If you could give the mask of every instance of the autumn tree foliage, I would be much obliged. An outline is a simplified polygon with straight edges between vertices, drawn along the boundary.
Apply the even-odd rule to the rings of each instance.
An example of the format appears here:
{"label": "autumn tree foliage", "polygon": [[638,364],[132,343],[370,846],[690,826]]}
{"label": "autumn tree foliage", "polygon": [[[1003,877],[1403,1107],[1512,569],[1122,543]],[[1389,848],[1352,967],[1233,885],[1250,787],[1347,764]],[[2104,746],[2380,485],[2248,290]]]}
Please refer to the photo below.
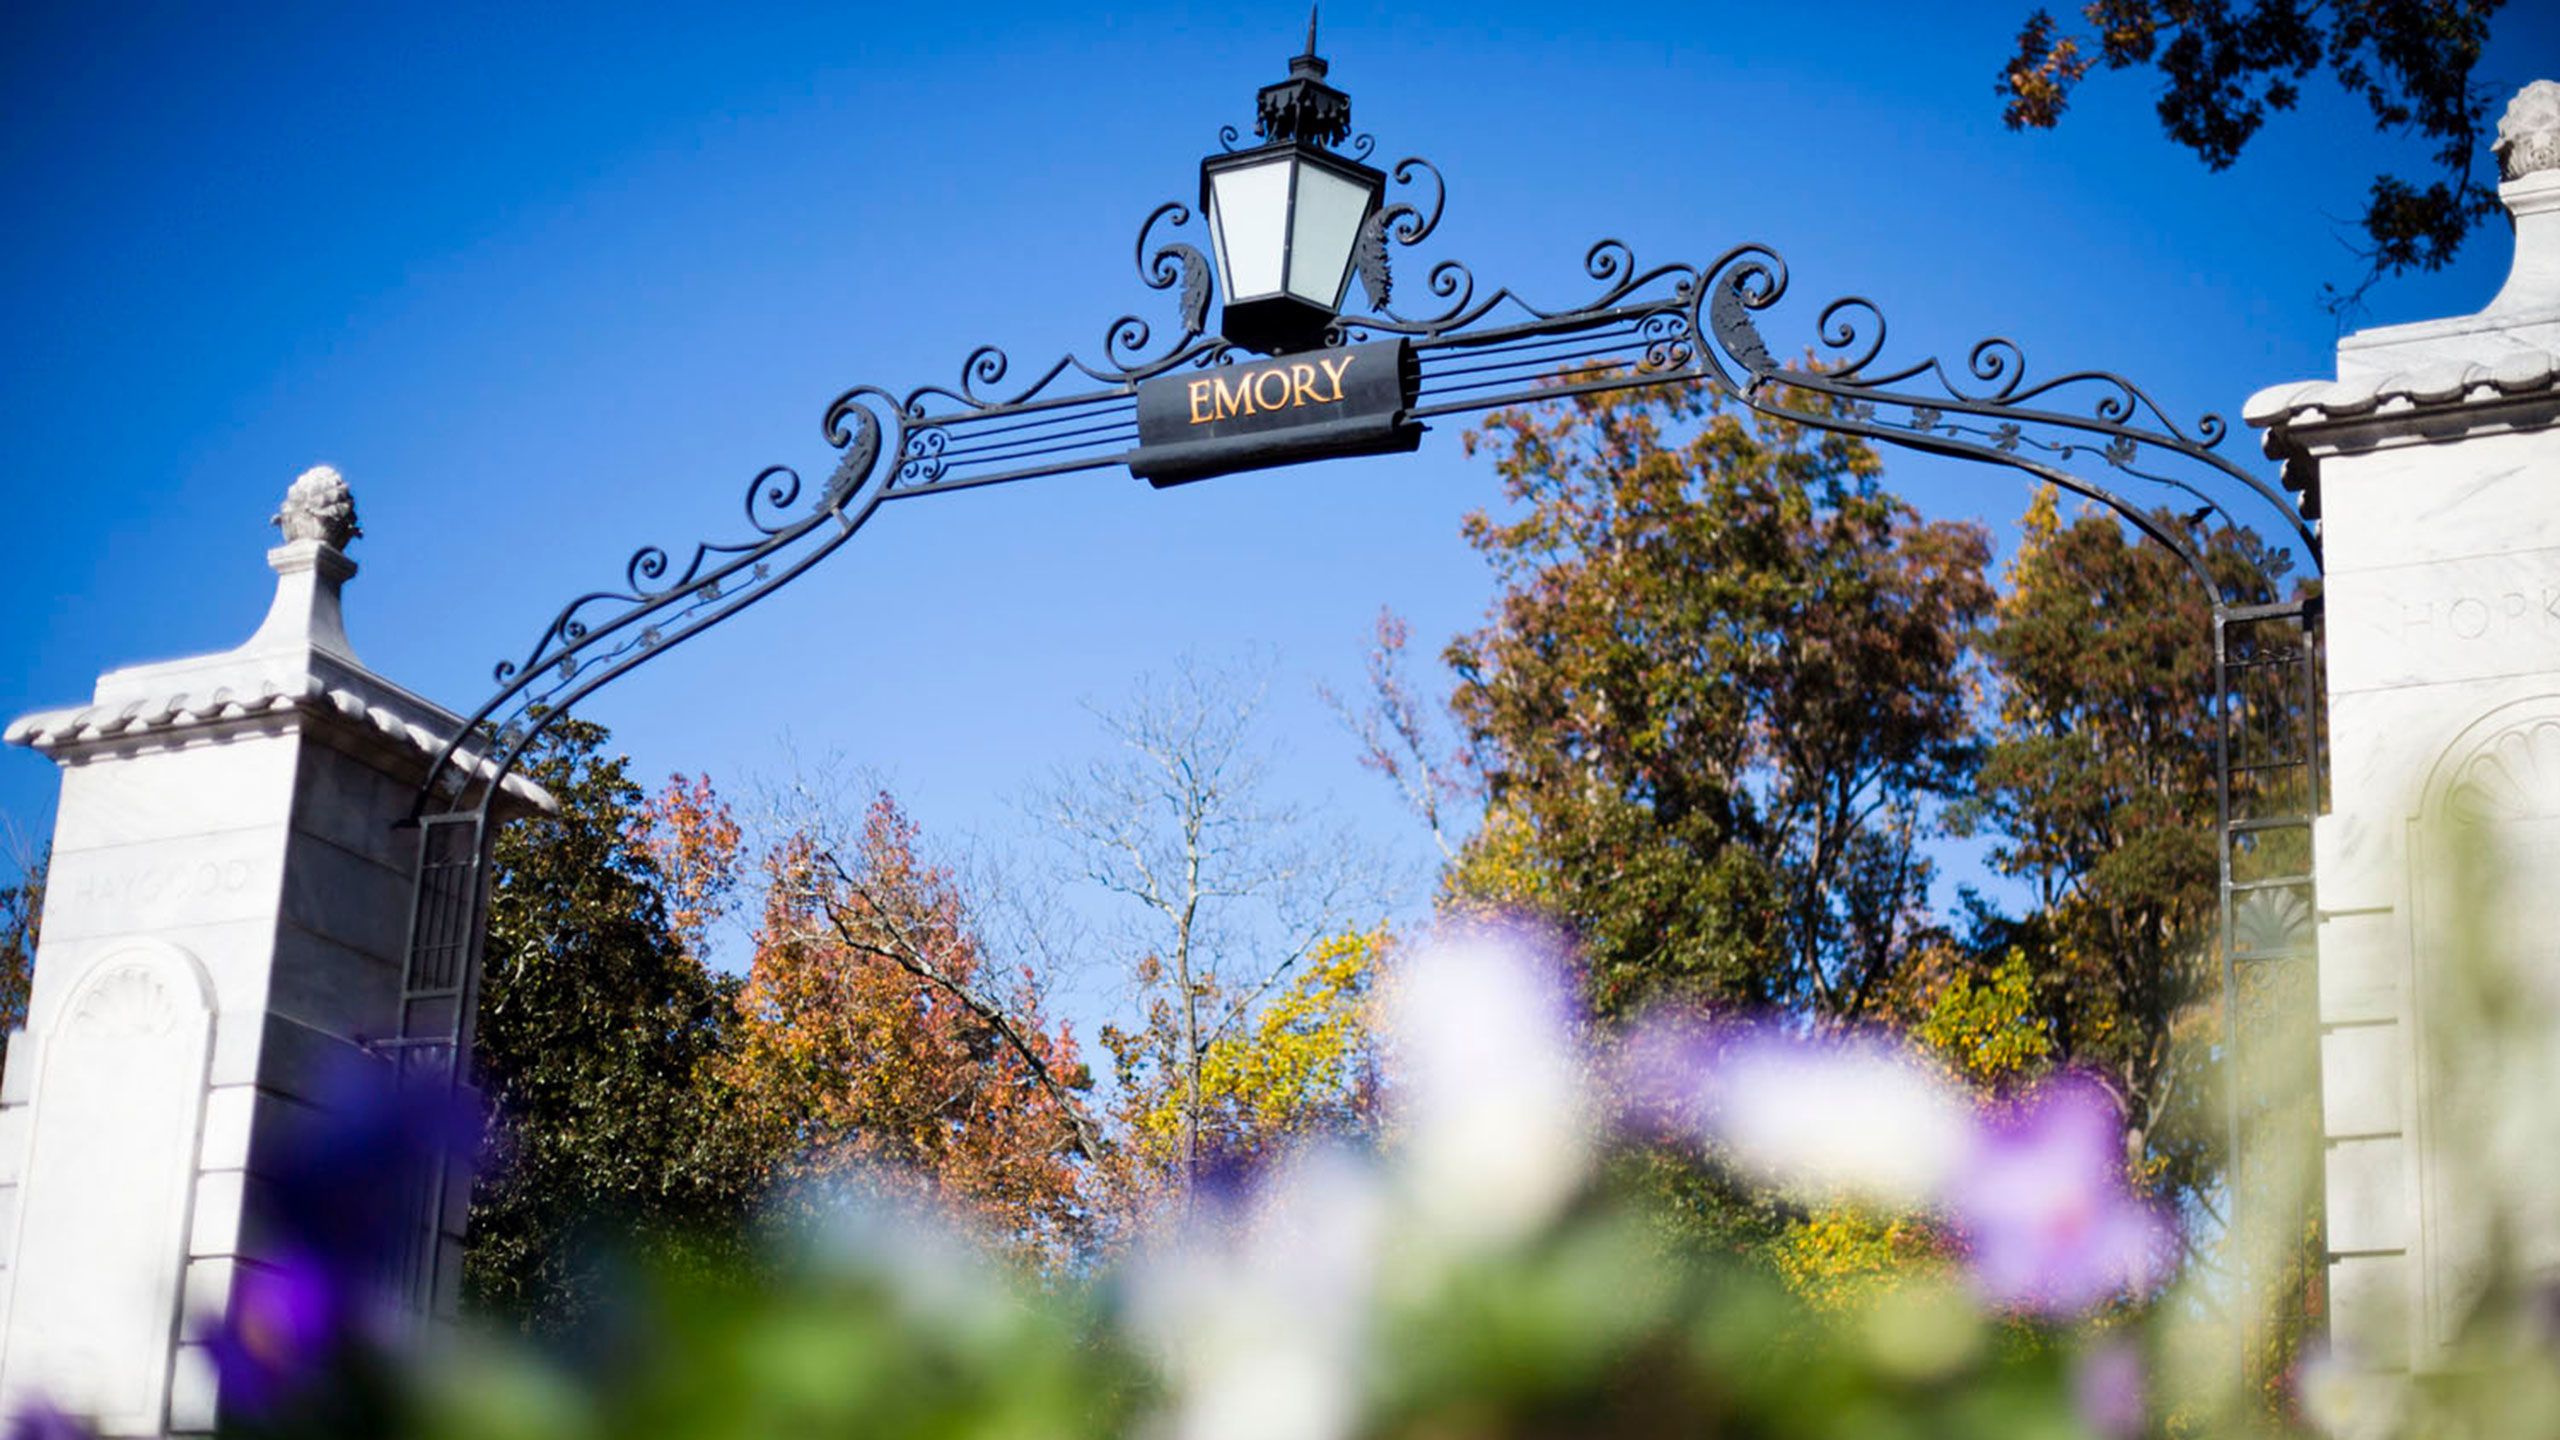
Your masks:
{"label": "autumn tree foliage", "polygon": [[1877,456],[1861,442],[1734,412],[1704,390],[1646,389],[1497,412],[1469,445],[1491,456],[1510,508],[1468,516],[1464,533],[1491,563],[1499,590],[1486,626],[1451,643],[1455,710],[1486,789],[1487,820],[1450,872],[1457,900],[1530,906],[1567,922],[1583,945],[1598,1009],[1618,1015],[1661,997],[1858,1019],[1878,1007],[1911,946],[1927,931],[1928,825],[1933,807],[1963,791],[1975,759],[1967,682],[1967,636],[1991,606],[1987,537],[1974,525],[1925,521],[1880,486]]}
{"label": "autumn tree foliage", "polygon": [[[1975,793],[1957,812],[1958,823],[1994,837],[1993,867],[2025,883],[2036,902],[2024,916],[1985,927],[1989,954],[2022,954],[2034,974],[2035,1009],[2059,1062],[2104,1075],[2126,1108],[2132,1142],[2162,1184],[2193,1187],[2209,1172],[2218,1131],[2208,1106],[2209,1082],[2196,1070],[2204,1047],[2176,1043],[2218,1015],[2215,717],[2211,705],[2211,605],[2204,586],[2175,554],[2092,506],[2067,519],[2050,487],[2031,502],[2001,600],[1981,639],[1994,682],[1996,717]],[[2244,527],[2197,532],[2198,548],[2216,582],[2249,599],[2274,600],[2290,563]]]}
{"label": "autumn tree foliage", "polygon": [[740,881],[743,830],[731,806],[716,793],[707,774],[672,777],[633,818],[633,837],[647,849],[660,870],[669,930],[696,960],[707,960],[708,928],[732,909]]}
{"label": "autumn tree foliage", "polygon": [[1091,1084],[1070,1029],[1047,1019],[1034,973],[991,956],[953,874],[920,856],[918,827],[884,793],[848,824],[816,823],[783,838],[763,860],[764,907],[739,1011],[740,1040],[719,1076],[731,1123],[753,1137],[767,1185],[815,1196],[832,1187],[914,1187],[1035,1261],[1070,1260],[1093,1240],[1095,1217],[1085,1194],[1085,1172],[1105,1143],[1082,1094]]}
{"label": "autumn tree foliage", "polygon": [[1296,967],[1291,978],[1242,1025],[1216,1034],[1204,1047],[1197,1068],[1197,1101],[1186,1116],[1185,1074],[1175,1026],[1161,994],[1151,1002],[1147,1023],[1135,1030],[1106,1029],[1120,1081],[1119,1119],[1136,1184],[1177,1171],[1188,1118],[1204,1151],[1231,1164],[1267,1161],[1294,1144],[1326,1136],[1357,1136],[1375,1119],[1379,1079],[1372,1002],[1392,942],[1384,927],[1336,934],[1319,941]]}

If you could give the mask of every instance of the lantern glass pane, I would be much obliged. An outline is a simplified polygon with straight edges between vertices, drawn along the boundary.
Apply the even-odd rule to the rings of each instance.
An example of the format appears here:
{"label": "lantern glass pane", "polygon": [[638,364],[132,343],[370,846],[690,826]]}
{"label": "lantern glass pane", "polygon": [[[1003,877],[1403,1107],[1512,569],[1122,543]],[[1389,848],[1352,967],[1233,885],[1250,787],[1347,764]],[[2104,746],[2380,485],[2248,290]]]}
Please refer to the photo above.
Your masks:
{"label": "lantern glass pane", "polygon": [[1211,224],[1217,239],[1227,301],[1269,295],[1282,289],[1288,214],[1290,162],[1277,158],[1269,163],[1215,172],[1211,184]]}
{"label": "lantern glass pane", "polygon": [[1328,308],[1338,308],[1346,286],[1352,248],[1372,198],[1369,188],[1312,165],[1301,165],[1294,216],[1288,282],[1290,293]]}

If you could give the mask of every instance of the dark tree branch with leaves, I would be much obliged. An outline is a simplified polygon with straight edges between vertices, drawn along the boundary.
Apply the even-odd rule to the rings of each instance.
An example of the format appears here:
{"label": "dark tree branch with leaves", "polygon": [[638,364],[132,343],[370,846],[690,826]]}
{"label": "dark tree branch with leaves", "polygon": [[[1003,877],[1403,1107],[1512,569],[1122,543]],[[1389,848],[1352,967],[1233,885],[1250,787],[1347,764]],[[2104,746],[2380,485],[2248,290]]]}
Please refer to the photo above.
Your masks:
{"label": "dark tree branch with leaves", "polygon": [[2413,270],[2434,271],[2449,263],[2476,224],[2496,212],[2495,178],[2480,169],[2482,135],[2493,98],[2473,76],[2500,0],[2253,0],[2090,0],[2080,9],[2088,30],[2067,29],[2042,7],[2030,14],[1997,84],[2011,129],[2053,129],[2079,84],[2092,69],[2155,68],[2164,83],[2156,108],[2165,132],[2216,171],[2228,168],[2274,113],[2296,108],[2304,80],[2325,67],[2344,89],[2365,101],[2380,131],[2416,134],[2431,143],[2432,174],[2416,178],[2383,173],[2372,181],[2361,220],[2368,273],[2348,290],[2330,289],[2332,308],[2352,306],[2378,280]]}

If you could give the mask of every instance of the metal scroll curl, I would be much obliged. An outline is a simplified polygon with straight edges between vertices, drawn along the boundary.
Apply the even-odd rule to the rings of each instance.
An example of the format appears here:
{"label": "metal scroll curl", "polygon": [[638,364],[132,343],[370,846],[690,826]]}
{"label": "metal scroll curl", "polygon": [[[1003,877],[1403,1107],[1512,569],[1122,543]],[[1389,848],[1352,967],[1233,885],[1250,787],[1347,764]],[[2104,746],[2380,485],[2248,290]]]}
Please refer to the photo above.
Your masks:
{"label": "metal scroll curl", "polygon": [[[2262,581],[2210,577],[2190,529],[2209,520],[2238,525],[2222,494],[2232,485],[2261,499],[2288,539],[2316,564],[2320,539],[2306,518],[2263,478],[2217,451],[2230,429],[2222,416],[2209,413],[2183,424],[2142,387],[2113,372],[2083,368],[2034,379],[2023,347],[2003,335],[1978,340],[1955,366],[1936,356],[1888,364],[1884,358],[1889,329],[1881,308],[1862,295],[1841,296],[1821,307],[1804,363],[1781,363],[1766,344],[1757,319],[1785,298],[1789,278],[1783,259],[1765,247],[1745,245],[1706,269],[1707,281],[1691,299],[1690,323],[1715,343],[1704,362],[1710,378],[1756,411],[1909,448],[1980,460],[2028,472],[2101,503],[2178,552],[2226,604],[2259,603],[2273,599]],[[2089,463],[2170,492],[2163,502],[2185,514],[2185,527],[2164,525],[2157,514],[2083,473]]]}
{"label": "metal scroll curl", "polygon": [[827,429],[843,455],[825,485],[810,485],[792,466],[769,465],[750,478],[741,501],[749,534],[736,540],[699,542],[680,566],[666,546],[643,545],[625,559],[622,586],[588,591],[564,604],[519,658],[501,660],[492,669],[496,687],[440,752],[414,807],[422,814],[432,803],[449,810],[476,803],[485,808],[495,787],[546,729],[587,695],[636,666],[778,589],[842,542],[867,516],[895,470],[883,459],[881,415],[856,391],[830,410]]}
{"label": "metal scroll curl", "polygon": [[[901,393],[866,384],[847,389],[826,406],[820,431],[839,456],[823,485],[810,485],[792,466],[774,465],[755,473],[744,490],[745,538],[697,543],[681,565],[667,546],[642,545],[624,563],[621,586],[583,592],[561,608],[524,653],[492,668],[497,688],[444,748],[418,801],[462,805],[469,775],[504,776],[548,724],[611,679],[778,588],[858,530],[884,500],[1117,462],[1134,442],[1134,389],[1140,382],[1181,366],[1224,363],[1233,349],[1207,329],[1214,276],[1203,248],[1178,236],[1196,221],[1192,207],[1177,201],[1156,206],[1139,228],[1133,256],[1143,285],[1175,295],[1174,338],[1152,353],[1155,328],[1141,315],[1121,315],[1106,325],[1100,361],[1065,354],[1023,384],[1007,388],[1013,365],[1005,350],[989,344],[968,353],[953,384],[923,384]],[[466,737],[482,736],[486,753],[465,760]],[[1430,222],[1417,212],[1412,231],[1427,234]],[[1063,384],[1070,375],[1102,387]]]}

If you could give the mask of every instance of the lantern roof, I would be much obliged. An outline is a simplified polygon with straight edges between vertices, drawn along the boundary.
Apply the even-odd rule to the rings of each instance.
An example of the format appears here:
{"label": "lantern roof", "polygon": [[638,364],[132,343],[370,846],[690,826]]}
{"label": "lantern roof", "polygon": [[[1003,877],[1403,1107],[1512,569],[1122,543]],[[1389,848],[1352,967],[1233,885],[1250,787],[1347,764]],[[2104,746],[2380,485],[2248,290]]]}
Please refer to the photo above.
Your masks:
{"label": "lantern roof", "polygon": [[1305,50],[1290,60],[1288,79],[1263,87],[1258,94],[1256,133],[1272,143],[1296,142],[1338,146],[1350,134],[1350,99],[1346,93],[1324,82],[1330,67],[1315,51],[1318,12],[1311,6]]}

